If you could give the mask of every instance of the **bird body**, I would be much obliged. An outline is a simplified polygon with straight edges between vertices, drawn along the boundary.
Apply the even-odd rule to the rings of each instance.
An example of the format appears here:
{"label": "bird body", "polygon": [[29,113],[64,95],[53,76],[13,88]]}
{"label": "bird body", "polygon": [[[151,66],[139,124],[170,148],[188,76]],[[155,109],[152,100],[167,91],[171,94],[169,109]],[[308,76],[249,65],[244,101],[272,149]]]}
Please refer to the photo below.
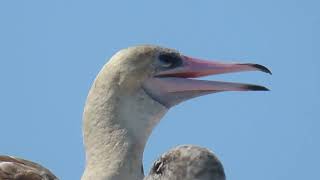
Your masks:
{"label": "bird body", "polygon": [[268,69],[263,66],[255,64],[223,63],[210,61],[206,61],[182,55],[177,50],[150,45],[143,45],[127,48],[119,51],[106,63],[97,76],[89,92],[83,114],[83,133],[86,156],[86,166],[81,180],[139,180],[143,179],[144,175],[142,171],[142,158],[145,145],[153,129],[170,108],[186,100],[203,95],[217,92],[228,91],[246,91],[267,90],[265,87],[247,84],[189,79],[208,75],[242,71],[261,71],[271,73]]}

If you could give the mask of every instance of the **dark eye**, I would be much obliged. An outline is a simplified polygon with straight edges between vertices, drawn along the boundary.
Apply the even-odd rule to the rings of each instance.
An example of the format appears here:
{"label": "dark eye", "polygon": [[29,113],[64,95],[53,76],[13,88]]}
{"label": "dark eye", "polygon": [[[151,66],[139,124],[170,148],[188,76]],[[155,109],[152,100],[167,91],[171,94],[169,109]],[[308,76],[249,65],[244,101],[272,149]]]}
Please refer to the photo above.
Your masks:
{"label": "dark eye", "polygon": [[173,68],[179,66],[182,62],[182,61],[179,55],[178,54],[170,53],[168,54],[163,54],[159,55],[159,61],[162,67],[167,68]]}

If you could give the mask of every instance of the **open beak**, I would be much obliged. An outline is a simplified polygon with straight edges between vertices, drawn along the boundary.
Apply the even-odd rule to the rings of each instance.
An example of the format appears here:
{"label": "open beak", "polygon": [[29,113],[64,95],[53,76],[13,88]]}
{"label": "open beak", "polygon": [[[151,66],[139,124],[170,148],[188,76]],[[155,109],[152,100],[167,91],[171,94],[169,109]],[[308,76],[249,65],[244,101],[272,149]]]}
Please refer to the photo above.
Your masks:
{"label": "open beak", "polygon": [[271,74],[270,70],[263,66],[258,64],[240,63],[224,63],[212,61],[207,61],[189,57],[187,56],[182,56],[182,65],[173,69],[162,71],[156,74],[154,77],[149,79],[144,82],[143,86],[146,92],[154,99],[168,108],[181,102],[192,98],[207,94],[225,91],[268,91],[268,89],[262,86],[249,84],[225,82],[213,81],[190,79],[188,78],[194,78],[217,74],[246,71],[260,71]]}

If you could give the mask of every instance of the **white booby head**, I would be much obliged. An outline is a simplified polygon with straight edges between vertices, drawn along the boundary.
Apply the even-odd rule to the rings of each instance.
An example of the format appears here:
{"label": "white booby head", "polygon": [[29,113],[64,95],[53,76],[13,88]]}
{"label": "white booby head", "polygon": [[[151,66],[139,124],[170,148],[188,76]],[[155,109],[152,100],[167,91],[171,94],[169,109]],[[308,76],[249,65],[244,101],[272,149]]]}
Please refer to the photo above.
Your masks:
{"label": "white booby head", "polygon": [[149,174],[143,180],[224,180],[226,179],[223,166],[219,159],[215,155],[214,153],[207,149],[202,147],[191,145],[182,145],[172,149],[165,153],[158,159],[155,162],[151,168]]}
{"label": "white booby head", "polygon": [[267,68],[259,64],[241,63],[226,63],[211,61],[207,61],[186,56],[175,50],[156,46],[146,45],[144,46],[137,46],[124,49],[115,54],[106,66],[106,70],[122,74],[115,74],[121,78],[121,88],[125,89],[125,94],[131,94],[142,89],[154,100],[168,108],[169,108],[185,100],[205,94],[224,91],[263,91],[268,90],[266,87],[249,84],[231,83],[226,82],[208,81],[189,79],[210,75],[244,71],[260,71],[272,74]]}

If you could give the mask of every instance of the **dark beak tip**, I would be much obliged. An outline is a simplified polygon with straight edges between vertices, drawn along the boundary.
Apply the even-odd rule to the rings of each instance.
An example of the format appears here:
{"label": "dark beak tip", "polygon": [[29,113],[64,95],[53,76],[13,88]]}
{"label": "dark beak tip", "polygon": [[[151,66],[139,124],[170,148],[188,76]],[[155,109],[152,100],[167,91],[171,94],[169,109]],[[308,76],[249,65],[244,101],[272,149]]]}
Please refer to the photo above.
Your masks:
{"label": "dark beak tip", "polygon": [[252,64],[252,66],[263,72],[267,73],[271,75],[272,75],[272,72],[266,67],[262,65],[258,64]]}
{"label": "dark beak tip", "polygon": [[246,87],[245,88],[252,91],[271,91],[269,89],[263,86],[255,85],[246,85]]}
{"label": "dark beak tip", "polygon": [[257,70],[262,72],[267,73],[271,75],[272,75],[272,73],[268,68],[264,66],[259,64],[247,63],[243,63],[239,65],[247,65],[253,67]]}

